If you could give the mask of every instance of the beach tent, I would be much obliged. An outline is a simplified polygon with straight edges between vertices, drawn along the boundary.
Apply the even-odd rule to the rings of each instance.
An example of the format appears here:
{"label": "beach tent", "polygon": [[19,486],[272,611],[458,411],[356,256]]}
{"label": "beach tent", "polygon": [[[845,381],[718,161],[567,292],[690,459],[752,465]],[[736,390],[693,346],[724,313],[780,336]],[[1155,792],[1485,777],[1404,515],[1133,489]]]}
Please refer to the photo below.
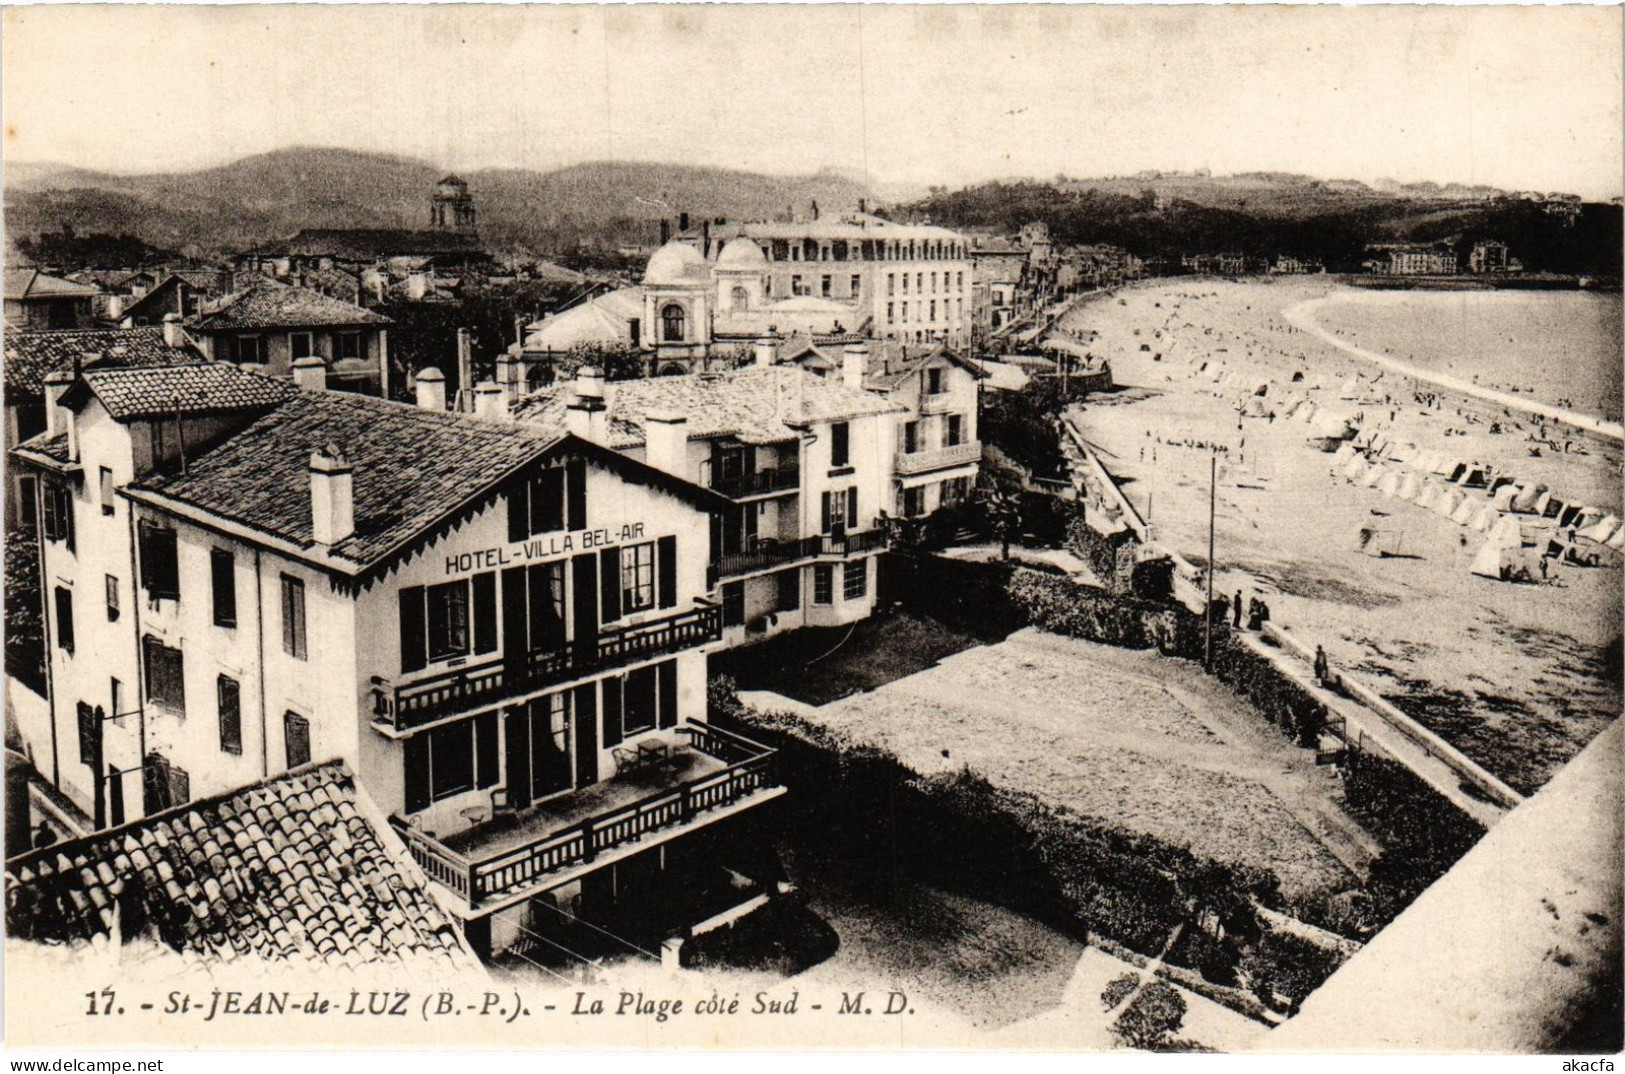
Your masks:
{"label": "beach tent", "polygon": [[1491,504],[1485,502],[1480,508],[1470,524],[1470,528],[1481,533],[1488,533],[1498,524],[1502,516],[1500,512]]}
{"label": "beach tent", "polygon": [[1343,415],[1322,410],[1316,416],[1313,423],[1317,431],[1321,435],[1336,439],[1347,439],[1355,434],[1349,418]]}
{"label": "beach tent", "polygon": [[1543,517],[1555,517],[1558,512],[1551,509],[1554,502],[1561,503],[1556,501],[1549,491],[1543,491],[1537,499],[1531,509],[1531,513]]}
{"label": "beach tent", "polygon": [[1546,490],[1546,486],[1537,484],[1520,486],[1519,491],[1513,500],[1513,509],[1521,513],[1534,513],[1534,508],[1540,497]]}
{"label": "beach tent", "polygon": [[1533,544],[1538,538],[1538,534],[1529,530],[1520,518],[1514,515],[1504,515],[1488,532],[1490,542],[1502,547],[1521,547],[1527,544]]}
{"label": "beach tent", "polygon": [[1539,512],[1543,517],[1551,519],[1558,519],[1567,511],[1567,504],[1549,493],[1538,506]]}
{"label": "beach tent", "polygon": [[1571,503],[1564,505],[1557,517],[1559,527],[1566,527],[1578,521],[1581,517],[1585,509],[1582,505]]}
{"label": "beach tent", "polygon": [[1345,442],[1337,449],[1334,458],[1334,463],[1341,465],[1356,454],[1356,450],[1351,443]]}
{"label": "beach tent", "polygon": [[1431,472],[1436,475],[1445,476],[1448,480],[1456,471],[1458,466],[1464,465],[1443,451],[1437,451],[1432,461]]}
{"label": "beach tent", "polygon": [[1462,502],[1451,515],[1451,520],[1459,525],[1468,526],[1480,511],[1482,503],[1471,497],[1464,498]]}
{"label": "beach tent", "polygon": [[1479,463],[1465,464],[1455,481],[1464,488],[1483,488],[1489,485],[1490,479],[1490,473],[1489,468]]}
{"label": "beach tent", "polygon": [[1389,468],[1382,475],[1376,486],[1377,490],[1386,496],[1392,497],[1397,495],[1401,482],[1401,476],[1399,472]]}
{"label": "beach tent", "polygon": [[1391,442],[1387,452],[1390,458],[1395,461],[1414,465],[1417,455],[1416,445],[1409,442]]}
{"label": "beach tent", "polygon": [[1269,388],[1269,382],[1267,381],[1258,382],[1253,391],[1253,395],[1261,397],[1266,396]]}
{"label": "beach tent", "polygon": [[1306,401],[1303,406],[1299,408],[1296,418],[1303,423],[1308,424],[1312,423],[1320,408],[1312,402]]}
{"label": "beach tent", "polygon": [[1537,576],[1538,568],[1537,557],[1519,547],[1501,547],[1491,542],[1485,544],[1476,555],[1469,569],[1472,574],[1497,580],[1518,581],[1533,581]]}
{"label": "beach tent", "polygon": [[1351,377],[1344,382],[1339,391],[1339,398],[1345,400],[1353,400],[1358,398],[1361,390],[1359,381],[1357,377]]}
{"label": "beach tent", "polygon": [[1620,527],[1619,519],[1610,514],[1591,526],[1578,531],[1575,536],[1599,543],[1605,543]]}
{"label": "beach tent", "polygon": [[1270,415],[1264,399],[1258,396],[1250,397],[1241,412],[1243,416],[1257,418],[1265,418]]}
{"label": "beach tent", "polygon": [[1508,484],[1501,487],[1496,490],[1492,498],[1492,502],[1497,509],[1503,512],[1513,511],[1513,502],[1518,491],[1516,486]]}
{"label": "beach tent", "polygon": [[1625,550],[1625,526],[1621,526],[1606,542],[1606,546],[1618,550]]}
{"label": "beach tent", "polygon": [[1417,506],[1428,509],[1434,508],[1442,491],[1441,486],[1435,483],[1424,483],[1421,491],[1416,498],[1415,502]]}
{"label": "beach tent", "polygon": [[1375,557],[1398,554],[1403,534],[1398,528],[1381,526],[1375,521],[1368,521],[1362,525],[1358,533],[1356,544],[1356,550],[1364,554]]}
{"label": "beach tent", "polygon": [[1432,506],[1433,510],[1442,517],[1449,519],[1464,500],[1463,494],[1453,488],[1446,487],[1440,494]]}
{"label": "beach tent", "polygon": [[1383,476],[1389,471],[1379,462],[1373,462],[1359,482],[1368,488],[1376,488],[1380,483]]}
{"label": "beach tent", "polygon": [[1582,509],[1580,517],[1577,523],[1572,523],[1580,529],[1589,528],[1607,516],[1608,512],[1594,507],[1587,506]]}
{"label": "beach tent", "polygon": [[1422,492],[1424,487],[1423,477],[1413,471],[1405,473],[1396,491],[1396,497],[1406,501],[1415,501]]}
{"label": "beach tent", "polygon": [[1344,477],[1351,481],[1357,481],[1364,474],[1367,464],[1363,458],[1356,454],[1348,458],[1341,471]]}

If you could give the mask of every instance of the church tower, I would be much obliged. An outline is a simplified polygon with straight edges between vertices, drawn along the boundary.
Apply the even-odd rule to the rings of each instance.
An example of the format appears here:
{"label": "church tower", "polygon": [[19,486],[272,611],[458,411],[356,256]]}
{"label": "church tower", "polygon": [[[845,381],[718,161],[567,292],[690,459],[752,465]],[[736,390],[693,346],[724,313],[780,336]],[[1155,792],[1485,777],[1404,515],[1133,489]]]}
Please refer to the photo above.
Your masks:
{"label": "church tower", "polygon": [[475,208],[466,183],[454,175],[448,175],[436,184],[431,198],[430,217],[430,226],[432,230],[472,234],[477,231]]}

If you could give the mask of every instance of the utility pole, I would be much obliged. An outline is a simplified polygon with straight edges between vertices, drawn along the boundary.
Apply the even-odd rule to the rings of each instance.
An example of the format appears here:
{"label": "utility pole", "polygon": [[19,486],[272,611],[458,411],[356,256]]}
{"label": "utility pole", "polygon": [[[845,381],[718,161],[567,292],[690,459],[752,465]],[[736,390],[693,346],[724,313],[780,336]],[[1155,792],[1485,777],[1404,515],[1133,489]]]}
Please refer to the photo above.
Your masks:
{"label": "utility pole", "polygon": [[1204,661],[1204,670],[1211,671],[1213,628],[1212,617],[1212,609],[1215,566],[1216,482],[1216,448],[1210,447],[1210,507],[1206,604],[1204,608],[1205,630]]}

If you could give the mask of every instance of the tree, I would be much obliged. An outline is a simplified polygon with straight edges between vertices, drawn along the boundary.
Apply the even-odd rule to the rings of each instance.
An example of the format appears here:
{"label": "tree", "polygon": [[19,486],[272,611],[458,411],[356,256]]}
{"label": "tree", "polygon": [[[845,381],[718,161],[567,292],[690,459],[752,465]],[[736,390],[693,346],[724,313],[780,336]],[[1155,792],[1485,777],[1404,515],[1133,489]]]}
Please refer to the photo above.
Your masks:
{"label": "tree", "polygon": [[1156,981],[1143,988],[1128,1005],[1113,1026],[1113,1030],[1123,1044],[1129,1047],[1147,1050],[1154,1050],[1172,1045],[1188,1009],[1185,1000],[1173,987],[1161,981]]}

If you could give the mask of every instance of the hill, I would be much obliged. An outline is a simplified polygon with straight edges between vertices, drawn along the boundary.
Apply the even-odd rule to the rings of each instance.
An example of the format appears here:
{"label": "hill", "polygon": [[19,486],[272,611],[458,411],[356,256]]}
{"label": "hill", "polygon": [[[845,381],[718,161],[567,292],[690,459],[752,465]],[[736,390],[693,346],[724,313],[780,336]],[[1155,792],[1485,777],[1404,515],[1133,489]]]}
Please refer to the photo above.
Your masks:
{"label": "hill", "polygon": [[[5,205],[12,239],[70,227],[78,233],[129,233],[155,246],[206,255],[241,249],[309,227],[421,227],[426,223],[428,191],[445,170],[419,160],[336,149],[294,148],[247,158],[217,168],[174,174],[116,175],[51,164],[7,164]],[[586,241],[601,243],[649,242],[656,234],[654,221],[686,211],[697,216],[765,217],[814,200],[824,207],[848,209],[870,195],[860,181],[829,170],[809,176],[781,177],[717,168],[614,162],[582,164],[548,172],[519,169],[484,169],[463,174],[478,205],[482,236],[496,249],[555,250]]]}

